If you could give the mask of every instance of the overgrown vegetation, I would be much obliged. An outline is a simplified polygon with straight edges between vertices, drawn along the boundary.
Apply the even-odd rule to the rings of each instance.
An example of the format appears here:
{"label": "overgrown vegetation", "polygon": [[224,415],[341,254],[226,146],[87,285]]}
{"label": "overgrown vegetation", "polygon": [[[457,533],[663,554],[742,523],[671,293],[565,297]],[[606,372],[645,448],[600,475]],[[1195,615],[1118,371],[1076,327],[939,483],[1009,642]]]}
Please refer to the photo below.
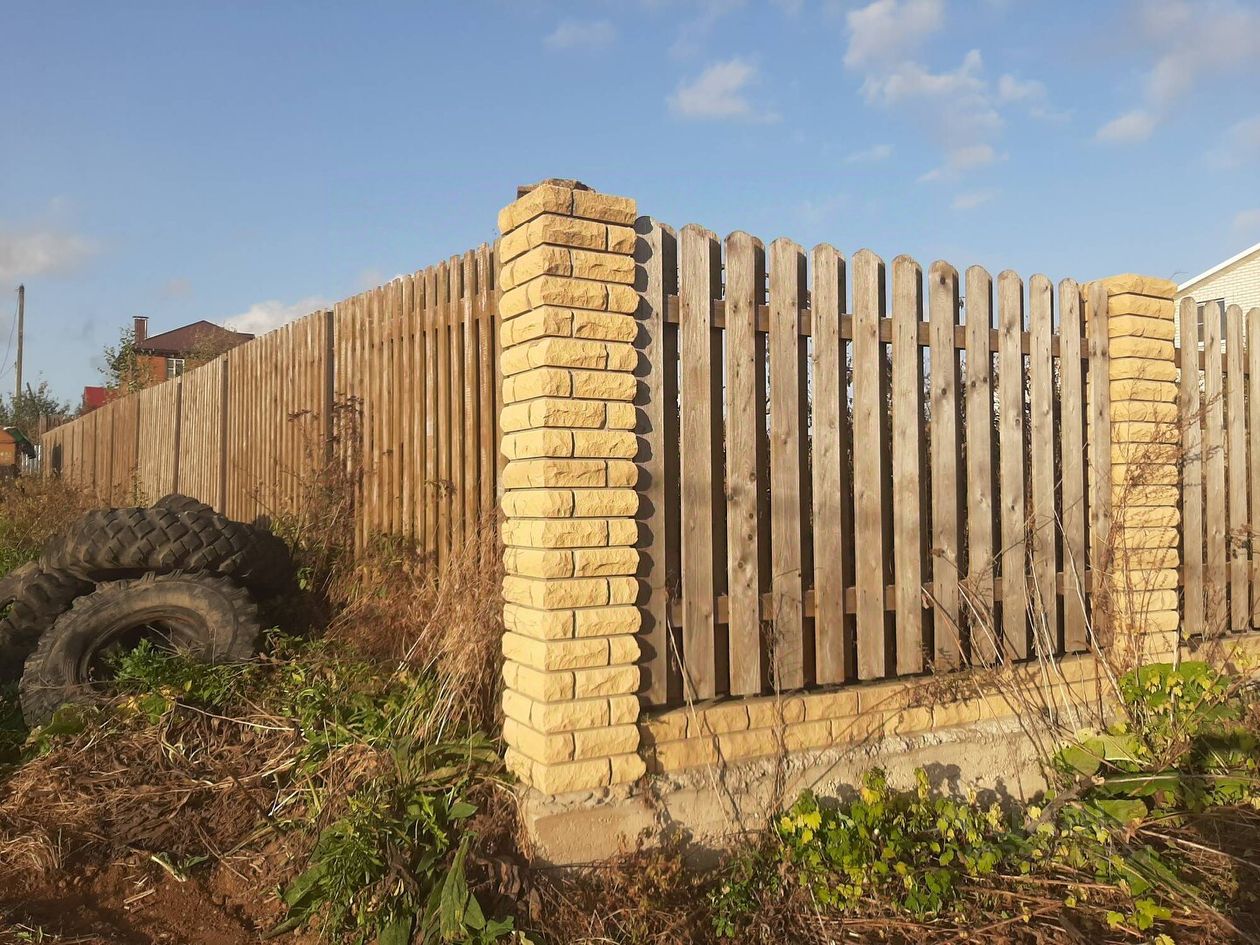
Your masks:
{"label": "overgrown vegetation", "polygon": [[[479,530],[441,573],[405,542],[377,539],[354,551],[357,415],[353,404],[339,407],[335,438],[291,504],[276,504],[273,522],[301,560],[303,595],[271,609],[284,621],[254,662],[208,668],[144,645],[118,662],[116,692],[87,709],[63,709],[45,729],[27,736],[8,692],[0,692],[0,779],[0,893],[24,895],[34,884],[125,869],[144,896],[159,883],[247,890],[217,895],[249,917],[242,943],[267,933],[351,942],[722,943],[1127,943],[1153,945],[1254,941],[1260,932],[1260,829],[1259,712],[1252,684],[1200,662],[1104,668],[1115,721],[1061,736],[1090,720],[1019,690],[1007,666],[924,681],[924,698],[993,683],[1031,720],[1053,720],[1029,735],[1046,740],[1055,789],[1036,806],[992,796],[957,796],[921,771],[912,790],[898,790],[876,769],[850,797],[790,796],[770,824],[703,868],[689,861],[685,836],[568,874],[529,863],[518,847],[514,802],[497,759],[501,560],[492,526]],[[54,481],[9,483],[0,494],[0,567],[33,557],[47,537],[77,513],[82,500]],[[23,942],[60,939],[21,915]]]}

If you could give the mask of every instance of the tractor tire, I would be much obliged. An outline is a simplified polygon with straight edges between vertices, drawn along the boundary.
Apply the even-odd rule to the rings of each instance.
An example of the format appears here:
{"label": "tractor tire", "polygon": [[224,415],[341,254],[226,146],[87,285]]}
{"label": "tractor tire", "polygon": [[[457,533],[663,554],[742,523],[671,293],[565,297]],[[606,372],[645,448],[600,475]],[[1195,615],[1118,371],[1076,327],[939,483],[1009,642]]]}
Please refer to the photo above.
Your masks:
{"label": "tractor tire", "polygon": [[159,499],[152,504],[151,508],[163,509],[180,514],[213,515],[214,511],[212,506],[188,496],[178,493],[171,493]]}
{"label": "tractor tire", "polygon": [[179,512],[168,508],[121,508],[90,511],[63,535],[49,543],[39,563],[44,570],[64,572],[98,582],[137,576],[149,572],[201,571],[229,576],[264,596],[279,593],[289,588],[294,572],[291,556],[282,540],[266,531],[245,523],[231,521],[218,513],[194,511]]}
{"label": "tractor tire", "polygon": [[42,633],[51,626],[57,617],[71,606],[75,598],[94,589],[92,583],[62,572],[44,572],[34,561],[16,569],[0,581],[0,683],[16,679],[21,675],[23,663]]}
{"label": "tractor tire", "polygon": [[250,593],[227,578],[200,574],[170,573],[102,584],[92,593],[79,597],[42,637],[26,662],[19,689],[23,715],[30,727],[46,723],[60,704],[91,699],[108,679],[108,657],[125,652],[146,638],[205,662],[217,663],[248,659],[255,654],[260,625],[257,606]]}

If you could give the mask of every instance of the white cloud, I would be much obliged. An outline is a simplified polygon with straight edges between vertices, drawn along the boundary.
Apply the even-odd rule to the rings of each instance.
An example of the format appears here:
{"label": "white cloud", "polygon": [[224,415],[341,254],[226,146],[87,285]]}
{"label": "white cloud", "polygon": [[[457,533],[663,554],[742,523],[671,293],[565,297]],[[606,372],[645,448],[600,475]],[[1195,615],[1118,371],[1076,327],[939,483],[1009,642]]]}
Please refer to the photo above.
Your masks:
{"label": "white cloud", "polygon": [[747,88],[758,80],[758,71],[754,64],[738,57],[710,65],[695,80],[682,82],[668,98],[670,111],[682,118],[706,120],[740,119],[749,120],[774,120],[773,114],[755,109],[746,95]]}
{"label": "white cloud", "polygon": [[944,0],[875,0],[868,5],[851,11],[846,16],[850,37],[844,60],[846,67],[853,69],[877,68],[881,65],[900,62],[918,50],[924,39],[941,28],[944,20]]}
{"label": "white cloud", "polygon": [[955,177],[962,173],[992,164],[1000,157],[990,144],[982,144],[964,146],[950,150],[947,154],[947,160],[945,165],[928,172],[920,177],[920,182]]}
{"label": "white cloud", "polygon": [[606,20],[589,21],[565,20],[561,21],[552,33],[548,35],[544,41],[550,49],[581,49],[590,50],[604,48],[611,44],[616,39],[616,30],[612,23]]}
{"label": "white cloud", "polygon": [[1002,108],[1020,105],[1035,117],[1056,120],[1066,117],[1047,106],[1048,94],[1044,83],[1004,73],[994,84],[986,75],[980,49],[969,50],[955,69],[930,68],[919,54],[926,41],[945,26],[945,0],[875,0],[845,14],[849,40],[843,60],[847,69],[862,75],[861,91],[868,105],[907,111],[917,127],[945,154],[945,164],[923,176],[930,179],[956,174],[992,163],[997,157],[994,142],[1004,127]]}
{"label": "white cloud", "polygon": [[956,210],[969,210],[974,209],[990,201],[996,196],[996,192],[992,190],[982,190],[973,192],[963,193],[956,196],[952,202],[952,207]]}
{"label": "white cloud", "polygon": [[1233,226],[1235,230],[1245,233],[1260,233],[1260,208],[1239,211],[1235,216],[1233,222]]}
{"label": "white cloud", "polygon": [[999,78],[997,90],[998,101],[1003,104],[1008,103],[1042,101],[1046,96],[1046,89],[1044,83],[1036,80],[1022,80],[1010,74],[1004,74]]}
{"label": "white cloud", "polygon": [[1123,143],[1143,141],[1150,137],[1159,122],[1158,118],[1149,112],[1139,109],[1121,115],[1102,126],[1096,133],[1097,140],[1112,143]]}
{"label": "white cloud", "polygon": [[679,8],[695,9],[695,16],[682,22],[669,52],[674,59],[689,60],[700,56],[705,41],[715,25],[724,17],[744,5],[745,0],[694,0],[677,4]]}
{"label": "white cloud", "polygon": [[1260,115],[1237,122],[1229,128],[1223,136],[1222,144],[1210,153],[1211,162],[1223,168],[1234,168],[1260,161]]}
{"label": "white cloud", "polygon": [[99,250],[95,241],[81,235],[46,226],[10,227],[0,222],[0,283],[9,283],[44,275],[66,274],[78,268]]}
{"label": "white cloud", "polygon": [[269,300],[256,303],[244,312],[223,319],[222,323],[227,327],[236,331],[247,332],[259,335],[269,332],[287,323],[316,311],[327,309],[333,303],[320,297],[307,297],[290,304],[284,303],[278,300]]}
{"label": "white cloud", "polygon": [[893,150],[892,146],[887,144],[879,144],[869,148],[850,153],[844,160],[849,164],[872,163],[881,162],[891,157]]}
{"label": "white cloud", "polygon": [[[1134,6],[1131,26],[1153,61],[1143,80],[1143,105],[1107,123],[1098,133],[1099,139],[1116,142],[1144,140],[1163,122],[1172,106],[1192,91],[1203,78],[1253,70],[1260,55],[1260,8],[1230,0],[1146,0]],[[1110,129],[1120,132],[1105,134]]]}

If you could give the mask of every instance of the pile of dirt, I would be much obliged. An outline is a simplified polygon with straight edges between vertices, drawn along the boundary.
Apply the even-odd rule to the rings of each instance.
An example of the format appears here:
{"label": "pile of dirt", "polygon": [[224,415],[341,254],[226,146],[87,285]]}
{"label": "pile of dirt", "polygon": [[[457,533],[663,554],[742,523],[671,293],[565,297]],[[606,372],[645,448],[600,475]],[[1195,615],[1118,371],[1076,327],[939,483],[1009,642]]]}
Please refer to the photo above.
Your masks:
{"label": "pile of dirt", "polygon": [[[140,853],[100,869],[88,866],[67,874],[30,879],[0,888],[0,945],[23,942],[79,943],[90,945],[254,945],[284,917],[274,896],[261,895],[255,882],[222,864],[190,876],[171,872]],[[297,933],[284,937],[292,945],[316,945],[318,935]]]}

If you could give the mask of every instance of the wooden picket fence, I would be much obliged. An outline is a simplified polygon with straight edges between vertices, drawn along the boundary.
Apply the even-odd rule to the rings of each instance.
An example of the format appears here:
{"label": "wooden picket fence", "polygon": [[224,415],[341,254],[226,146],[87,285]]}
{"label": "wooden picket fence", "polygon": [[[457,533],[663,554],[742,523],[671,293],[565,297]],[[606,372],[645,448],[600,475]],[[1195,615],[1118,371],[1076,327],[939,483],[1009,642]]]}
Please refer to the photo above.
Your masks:
{"label": "wooden picket fence", "polygon": [[1222,311],[1218,301],[1205,303],[1201,319],[1194,298],[1185,298],[1179,309],[1181,441],[1183,632],[1188,637],[1212,637],[1260,628],[1260,547],[1252,527],[1253,515],[1260,510],[1260,307],[1245,313],[1235,304]]}
{"label": "wooden picket fence", "polygon": [[149,501],[172,491],[192,495],[239,520],[291,510],[327,463],[343,464],[357,482],[356,523],[360,545],[379,533],[411,538],[440,564],[461,547],[495,506],[499,466],[496,267],[493,248],[483,246],[296,320],[165,383],[117,400],[42,437],[45,470],[85,486],[104,504],[121,505]]}
{"label": "wooden picket fence", "polygon": [[960,275],[944,262],[931,265],[925,290],[920,266],[905,255],[893,261],[889,287],[883,261],[865,249],[848,262],[828,245],[808,254],[790,240],[775,240],[768,253],[749,235],[735,232],[723,242],[694,224],[676,233],[646,217],[639,224],[639,261],[645,270],[643,415],[648,625],[643,636],[645,699],[653,705],[922,672],[925,668],[1084,650],[1088,640],[1090,569],[1109,531],[1108,489],[1093,486],[1089,471],[1109,466],[1108,381],[1106,318],[1083,318],[1091,306],[1105,313],[1105,293],[1084,302],[1079,284],[1065,279],[1056,290],[1047,277],[1001,273],[996,282],[977,266]]}

